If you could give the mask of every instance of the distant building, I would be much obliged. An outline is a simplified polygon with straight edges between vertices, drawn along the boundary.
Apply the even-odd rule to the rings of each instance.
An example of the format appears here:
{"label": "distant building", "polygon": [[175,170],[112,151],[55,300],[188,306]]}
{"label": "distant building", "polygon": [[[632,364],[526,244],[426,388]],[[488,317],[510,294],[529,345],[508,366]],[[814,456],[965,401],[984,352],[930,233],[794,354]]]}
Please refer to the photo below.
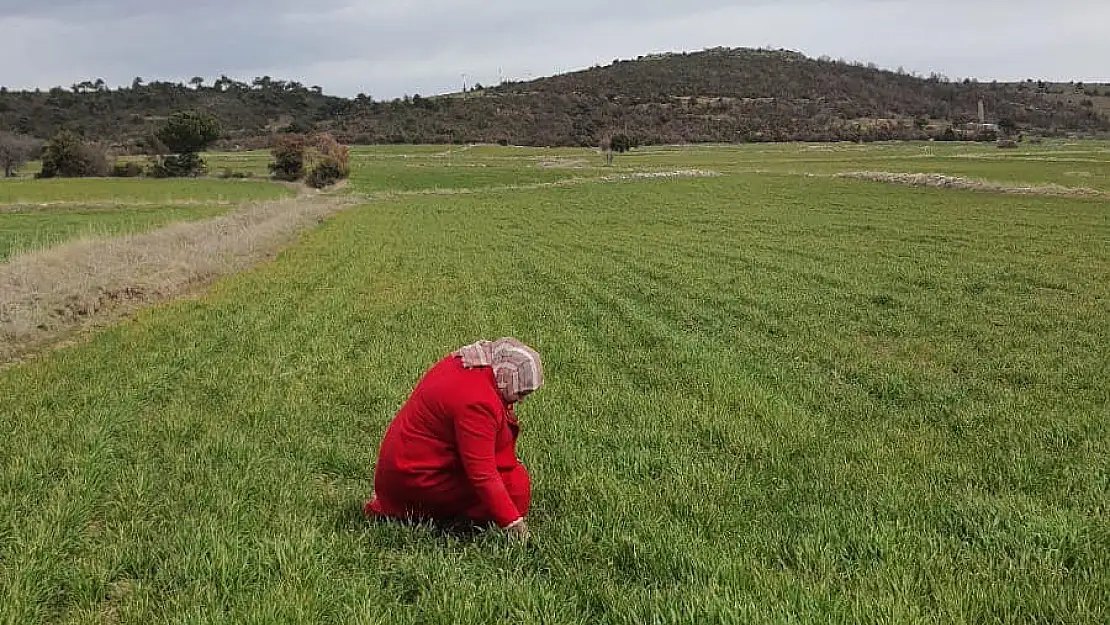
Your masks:
{"label": "distant building", "polygon": [[999,128],[998,124],[992,123],[969,123],[964,125],[963,130],[974,133],[979,132],[990,131],[999,132]]}
{"label": "distant building", "polygon": [[996,134],[1000,130],[998,124],[994,123],[988,123],[986,120],[985,102],[981,98],[978,102],[978,122],[969,123],[964,126],[963,130],[969,133],[995,132]]}

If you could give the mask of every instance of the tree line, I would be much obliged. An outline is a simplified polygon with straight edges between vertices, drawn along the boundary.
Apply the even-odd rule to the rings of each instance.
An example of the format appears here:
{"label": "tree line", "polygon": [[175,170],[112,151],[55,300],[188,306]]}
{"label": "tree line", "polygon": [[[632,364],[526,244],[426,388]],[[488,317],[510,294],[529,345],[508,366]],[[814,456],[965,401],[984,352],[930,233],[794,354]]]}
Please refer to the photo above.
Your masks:
{"label": "tree line", "polygon": [[45,141],[65,129],[87,140],[108,142],[116,153],[143,153],[151,129],[179,110],[200,110],[218,119],[222,131],[212,145],[220,149],[271,148],[280,134],[327,132],[344,144],[419,143],[496,143],[547,146],[598,146],[605,137],[624,134],[638,144],[698,142],[811,141],[990,138],[964,129],[978,120],[978,103],[983,101],[990,122],[1009,131],[1049,136],[1110,133],[1110,121],[1095,103],[1110,102],[1110,86],[1073,84],[1065,87],[1031,79],[1020,83],[982,83],[970,79],[952,80],[937,74],[926,77],[824,58],[814,59],[786,50],[716,49],[701,52],[650,56],[529,82],[509,82],[456,94],[428,97],[416,94],[381,102],[364,93],[349,99],[326,95],[321,88],[262,76],[246,83],[222,76],[212,81],[199,76],[182,83],[134,80],[131,85],[113,89],[99,79],[43,91],[0,91],[0,130]]}
{"label": "tree line", "polygon": [[[132,159],[117,159],[104,144],[86,140],[73,131],[63,130],[46,142],[13,133],[0,133],[0,163],[7,178],[13,176],[20,167],[36,156],[43,162],[36,178],[81,177],[146,177],[162,178],[197,177],[207,174],[207,165],[201,153],[208,149],[222,134],[221,124],[215,116],[194,110],[184,110],[173,114],[143,138],[146,163]],[[272,151],[271,172],[276,179],[289,182],[302,181],[316,188],[328,187],[349,176],[349,149],[327,133],[302,134],[286,133],[279,136]]]}

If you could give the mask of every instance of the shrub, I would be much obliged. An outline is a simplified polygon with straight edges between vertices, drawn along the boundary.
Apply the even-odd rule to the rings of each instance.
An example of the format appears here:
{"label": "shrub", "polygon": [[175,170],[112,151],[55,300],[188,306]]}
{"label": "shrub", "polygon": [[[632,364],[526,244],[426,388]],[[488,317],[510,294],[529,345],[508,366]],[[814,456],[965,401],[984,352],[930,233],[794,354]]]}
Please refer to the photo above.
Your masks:
{"label": "shrub", "polygon": [[3,172],[3,177],[13,177],[18,169],[32,158],[41,152],[43,146],[41,141],[29,136],[0,131],[0,168]]}
{"label": "shrub", "polygon": [[314,137],[307,161],[307,182],[315,188],[323,188],[334,184],[349,177],[350,172],[349,157],[349,148],[339,143],[332,135],[324,133]]}
{"label": "shrub", "polygon": [[327,161],[319,163],[310,170],[306,178],[306,182],[311,186],[318,189],[327,187],[332,185],[347,177],[339,165],[339,164],[333,161]]}
{"label": "shrub", "polygon": [[311,133],[313,130],[312,124],[304,122],[300,120],[295,120],[279,131],[288,134],[304,134]]}
{"label": "shrub", "polygon": [[936,138],[937,141],[957,141],[958,137],[955,132],[953,128],[948,127],[939,135]]}
{"label": "shrub", "polygon": [[198,177],[207,173],[207,166],[199,154],[193,153],[176,154],[153,159],[148,172],[151,177],[160,178],[191,177]]}
{"label": "shrub", "polygon": [[308,144],[307,138],[302,135],[287,134],[279,136],[272,150],[273,161],[269,166],[270,171],[276,179],[290,182],[299,180],[305,175],[305,161]]}
{"label": "shrub", "polygon": [[120,178],[139,177],[144,174],[144,168],[140,163],[132,161],[117,161],[112,167],[111,172],[111,176]]}
{"label": "shrub", "polygon": [[627,134],[615,134],[610,140],[611,150],[617,153],[622,154],[632,149],[633,145],[632,139]]}
{"label": "shrub", "polygon": [[85,142],[73,132],[63,131],[55,136],[43,149],[42,170],[37,176],[41,178],[68,177],[90,177],[105,176],[109,170],[108,160],[104,150]]}
{"label": "shrub", "polygon": [[287,135],[280,137],[272,151],[273,160],[268,167],[276,179],[287,181],[305,180],[307,184],[316,188],[324,188],[348,177],[350,172],[349,157],[349,148],[341,144],[330,134],[323,133],[310,137],[299,135]]}
{"label": "shrub", "polygon": [[1015,133],[1018,128],[1017,124],[1010,118],[1001,118],[997,124],[999,129],[1004,136],[1009,136]]}

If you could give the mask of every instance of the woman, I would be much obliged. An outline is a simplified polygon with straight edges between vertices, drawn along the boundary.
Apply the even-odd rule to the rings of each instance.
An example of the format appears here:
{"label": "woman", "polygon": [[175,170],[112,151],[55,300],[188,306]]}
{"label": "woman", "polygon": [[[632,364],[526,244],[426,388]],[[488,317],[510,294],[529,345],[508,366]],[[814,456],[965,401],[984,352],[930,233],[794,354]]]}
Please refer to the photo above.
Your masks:
{"label": "woman", "polygon": [[482,523],[493,523],[518,537],[528,538],[526,519],[530,503],[530,478],[514,451],[519,429],[513,406],[543,385],[542,363],[539,354],[516,339],[506,338],[495,341],[479,341],[445,357],[425,374],[390,425],[382,443],[375,475],[375,493],[364,509],[367,516],[403,519],[425,519],[443,521],[467,520]]}

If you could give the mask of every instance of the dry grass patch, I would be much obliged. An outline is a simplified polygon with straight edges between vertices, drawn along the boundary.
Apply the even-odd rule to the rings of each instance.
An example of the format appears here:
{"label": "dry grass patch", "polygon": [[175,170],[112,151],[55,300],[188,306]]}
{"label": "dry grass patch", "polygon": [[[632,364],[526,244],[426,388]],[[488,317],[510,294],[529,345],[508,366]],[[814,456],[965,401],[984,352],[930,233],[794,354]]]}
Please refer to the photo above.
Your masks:
{"label": "dry grass patch", "polygon": [[604,181],[625,180],[665,179],[669,178],[675,179],[686,178],[709,178],[721,176],[722,174],[716,171],[696,169],[682,169],[682,170],[638,172],[603,177],[599,179]]}
{"label": "dry grass patch", "polygon": [[169,205],[179,207],[227,207],[234,206],[238,202],[211,200],[186,200],[177,202],[133,201],[115,201],[75,202],[66,201],[0,205],[0,213],[23,213],[39,211],[48,212],[71,210],[99,210],[112,211],[126,209],[163,207]]}
{"label": "dry grass patch", "polygon": [[154,231],[127,236],[84,238],[54,248],[14,255],[8,263],[0,265],[0,363],[9,362],[84,325],[110,321],[142,305],[173,297],[219,276],[234,273],[271,255],[299,232],[351,204],[353,200],[327,195],[321,195],[247,205],[226,215],[206,220],[174,224]]}
{"label": "dry grass patch", "polygon": [[922,187],[958,189],[1018,194],[1069,197],[1107,197],[1105,193],[1095,189],[1083,187],[1070,187],[1054,184],[1024,185],[1015,185],[934,173],[901,173],[865,171],[837,173],[837,177]]}

